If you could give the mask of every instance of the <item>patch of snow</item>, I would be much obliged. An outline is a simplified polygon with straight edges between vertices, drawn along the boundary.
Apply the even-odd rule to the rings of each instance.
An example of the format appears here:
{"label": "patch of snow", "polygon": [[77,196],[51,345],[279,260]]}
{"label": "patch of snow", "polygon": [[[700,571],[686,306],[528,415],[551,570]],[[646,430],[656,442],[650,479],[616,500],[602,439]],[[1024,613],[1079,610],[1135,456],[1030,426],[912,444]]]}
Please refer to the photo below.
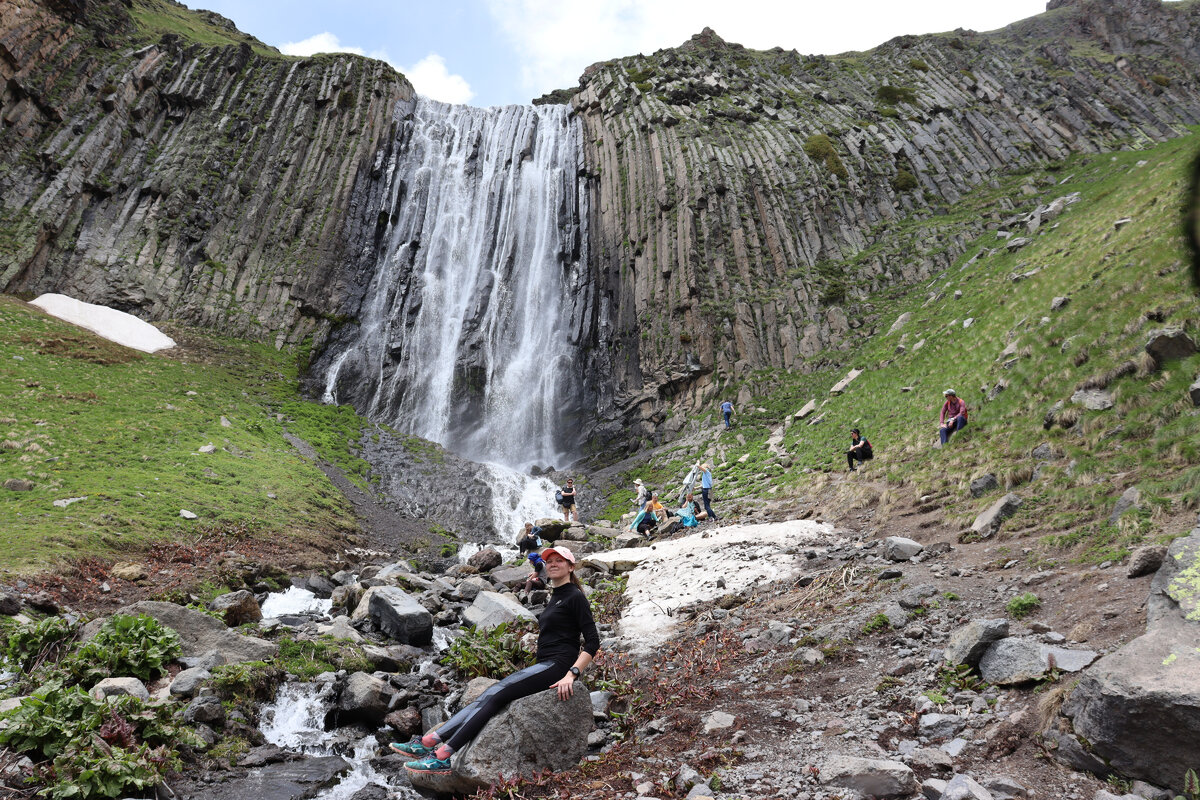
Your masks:
{"label": "patch of snow", "polygon": [[[626,593],[628,604],[619,623],[620,636],[633,652],[645,653],[671,637],[677,621],[672,615],[675,609],[745,591],[755,586],[791,580],[804,570],[805,559],[794,552],[794,548],[807,548],[829,544],[834,538],[833,526],[810,521],[792,520],[787,522],[715,528],[673,540],[656,542],[649,556],[630,572]],[[718,579],[724,579],[724,588],[717,586]]]}
{"label": "patch of snow", "polygon": [[103,306],[88,303],[60,294],[49,293],[41,295],[30,303],[51,315],[84,328],[106,339],[143,352],[154,352],[176,346],[175,342],[152,325],[130,314]]}

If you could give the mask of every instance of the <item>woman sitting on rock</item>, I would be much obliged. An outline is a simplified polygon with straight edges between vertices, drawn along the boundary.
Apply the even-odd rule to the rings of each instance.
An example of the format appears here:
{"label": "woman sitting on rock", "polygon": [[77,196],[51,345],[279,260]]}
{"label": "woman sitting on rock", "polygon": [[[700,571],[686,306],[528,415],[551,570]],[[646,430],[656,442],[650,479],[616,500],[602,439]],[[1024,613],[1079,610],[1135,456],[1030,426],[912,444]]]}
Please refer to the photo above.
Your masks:
{"label": "woman sitting on rock", "polygon": [[567,547],[555,546],[542,551],[541,555],[553,590],[545,609],[539,617],[536,664],[512,674],[491,687],[440,727],[406,743],[389,745],[393,751],[421,757],[404,765],[410,770],[426,772],[450,772],[452,754],[466,745],[478,734],[489,720],[514,700],[551,688],[555,689],[560,700],[571,699],[575,679],[589,666],[599,649],[599,635],[581,583],[575,575],[575,557]]}

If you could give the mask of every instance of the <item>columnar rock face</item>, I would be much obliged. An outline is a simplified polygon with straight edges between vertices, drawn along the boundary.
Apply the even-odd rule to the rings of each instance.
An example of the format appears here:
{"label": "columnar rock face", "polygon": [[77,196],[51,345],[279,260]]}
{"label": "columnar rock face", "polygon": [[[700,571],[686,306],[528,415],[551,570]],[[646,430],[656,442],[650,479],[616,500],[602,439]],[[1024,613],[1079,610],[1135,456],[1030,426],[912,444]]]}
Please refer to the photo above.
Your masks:
{"label": "columnar rock face", "polygon": [[0,290],[33,294],[55,291],[156,319],[173,318],[235,334],[292,343],[326,331],[358,287],[353,279],[363,243],[374,236],[380,173],[396,118],[414,96],[410,84],[386,64],[351,56],[283,57],[212,13],[197,14],[168,5],[165,14],[191,14],[219,46],[192,45],[176,35],[139,27],[145,11],[137,5],[105,0],[75,5],[24,0],[6,0],[0,31]]}
{"label": "columnar rock face", "polygon": [[1200,91],[1192,65],[1200,58],[1200,7],[1147,0],[1070,0],[1056,10],[986,35],[962,30],[938,36],[899,37],[870,52],[817,58],[783,50],[755,51],[725,42],[708,29],[679,48],[597,64],[585,72],[571,102],[585,125],[585,160],[592,176],[591,253],[600,297],[607,304],[597,374],[612,376],[607,403],[653,435],[665,402],[712,400],[718,380],[761,366],[801,368],[805,359],[887,323],[874,317],[870,294],[890,285],[926,279],[949,264],[990,219],[939,224],[938,215],[980,184],[1003,172],[1087,152],[1173,137],[1200,118]]}

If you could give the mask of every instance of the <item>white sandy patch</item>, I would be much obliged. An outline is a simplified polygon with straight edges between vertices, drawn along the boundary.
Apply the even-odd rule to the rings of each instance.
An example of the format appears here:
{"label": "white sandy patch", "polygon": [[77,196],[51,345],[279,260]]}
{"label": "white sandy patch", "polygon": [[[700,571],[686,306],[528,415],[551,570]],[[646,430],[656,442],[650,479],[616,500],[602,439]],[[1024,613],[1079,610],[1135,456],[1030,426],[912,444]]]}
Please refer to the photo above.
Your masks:
{"label": "white sandy patch", "polygon": [[153,352],[176,346],[175,342],[152,325],[132,315],[107,307],[83,302],[64,295],[51,293],[42,295],[30,302],[51,315],[77,325],[113,342],[144,352]]}
{"label": "white sandy patch", "polygon": [[[677,620],[668,614],[678,608],[740,592],[757,585],[788,581],[803,572],[806,558],[796,549],[830,545],[836,537],[832,526],[808,521],[793,520],[780,523],[725,527],[655,544],[649,556],[630,572],[626,595],[630,599],[620,621],[620,635],[625,644],[636,653],[648,651],[673,635]],[[719,578],[724,578],[725,588],[716,586]]]}

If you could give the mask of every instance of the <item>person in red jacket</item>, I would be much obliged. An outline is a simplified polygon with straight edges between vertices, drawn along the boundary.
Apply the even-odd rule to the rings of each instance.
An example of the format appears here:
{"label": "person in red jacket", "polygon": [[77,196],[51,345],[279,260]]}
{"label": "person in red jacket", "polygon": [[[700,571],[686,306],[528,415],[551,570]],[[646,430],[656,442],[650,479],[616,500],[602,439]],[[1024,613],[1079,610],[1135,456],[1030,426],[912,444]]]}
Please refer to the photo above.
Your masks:
{"label": "person in red jacket", "polygon": [[946,399],[941,410],[939,434],[941,444],[945,446],[953,433],[963,428],[967,423],[968,411],[966,403],[958,397],[953,389],[948,389],[943,392]]}

